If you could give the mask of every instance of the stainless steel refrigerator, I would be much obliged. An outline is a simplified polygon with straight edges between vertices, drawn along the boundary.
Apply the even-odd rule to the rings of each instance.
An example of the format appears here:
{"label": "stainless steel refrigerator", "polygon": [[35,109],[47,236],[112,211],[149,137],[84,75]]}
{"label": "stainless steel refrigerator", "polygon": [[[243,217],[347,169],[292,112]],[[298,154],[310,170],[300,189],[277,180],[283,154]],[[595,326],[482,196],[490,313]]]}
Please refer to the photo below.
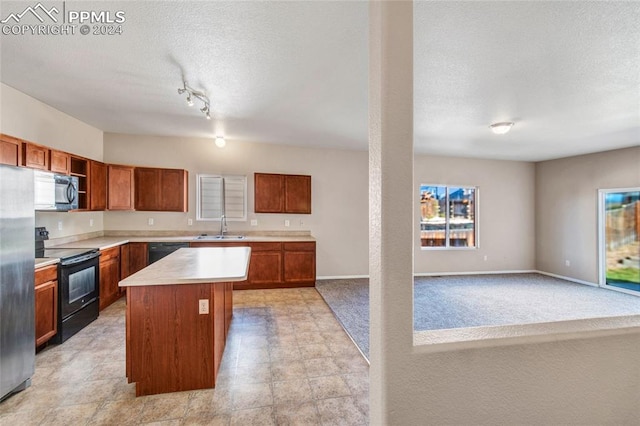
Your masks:
{"label": "stainless steel refrigerator", "polygon": [[33,171],[29,169],[0,165],[0,401],[12,393],[23,389],[30,385],[30,380],[35,368],[35,315],[34,286],[34,232],[35,222],[33,193],[34,189]]}

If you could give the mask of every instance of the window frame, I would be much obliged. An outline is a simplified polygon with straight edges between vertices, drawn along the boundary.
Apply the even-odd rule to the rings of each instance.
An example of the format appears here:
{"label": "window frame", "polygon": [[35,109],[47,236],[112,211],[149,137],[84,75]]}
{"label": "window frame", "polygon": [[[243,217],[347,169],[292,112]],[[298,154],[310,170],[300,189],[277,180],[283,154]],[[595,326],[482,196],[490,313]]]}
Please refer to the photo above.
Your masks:
{"label": "window frame", "polygon": [[202,216],[201,193],[201,178],[219,178],[226,179],[224,178],[243,179],[243,208],[244,216],[235,218],[227,217],[224,219],[228,222],[246,222],[248,215],[248,190],[247,175],[227,175],[211,173],[198,173],[196,176],[196,221],[205,221],[220,222],[222,218],[220,217],[214,218],[204,217]]}
{"label": "window frame", "polygon": [[[479,186],[471,185],[443,184],[422,183],[418,185],[418,219],[419,246],[421,250],[476,250],[480,248],[480,229],[479,222],[480,190]],[[444,187],[446,190],[446,199],[445,203],[447,207],[445,214],[445,246],[422,246],[422,214],[420,208],[420,202],[422,193],[421,188],[425,186],[432,187]],[[474,246],[451,246],[449,234],[450,219],[449,204],[449,192],[451,188],[466,188],[474,190]]]}

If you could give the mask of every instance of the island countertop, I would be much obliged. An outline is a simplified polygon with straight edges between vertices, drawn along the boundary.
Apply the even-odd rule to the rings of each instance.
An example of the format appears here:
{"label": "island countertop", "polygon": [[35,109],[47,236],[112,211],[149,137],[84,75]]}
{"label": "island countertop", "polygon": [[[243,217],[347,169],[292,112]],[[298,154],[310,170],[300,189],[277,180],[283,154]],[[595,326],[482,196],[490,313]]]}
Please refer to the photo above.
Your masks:
{"label": "island countertop", "polygon": [[242,281],[247,279],[248,269],[251,251],[250,247],[205,247],[201,248],[182,248],[176,251],[119,282],[119,287],[161,285],[189,284]]}

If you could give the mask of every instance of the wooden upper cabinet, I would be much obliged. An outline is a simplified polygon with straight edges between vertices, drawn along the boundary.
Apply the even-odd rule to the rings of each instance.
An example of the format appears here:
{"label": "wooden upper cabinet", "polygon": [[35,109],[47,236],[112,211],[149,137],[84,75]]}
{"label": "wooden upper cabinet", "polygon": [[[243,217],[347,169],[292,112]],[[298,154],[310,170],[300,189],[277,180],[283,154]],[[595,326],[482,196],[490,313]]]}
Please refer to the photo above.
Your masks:
{"label": "wooden upper cabinet", "polygon": [[254,190],[254,204],[256,213],[286,213],[311,214],[311,176],[305,175],[287,175],[275,174],[255,173],[254,177],[255,181]]}
{"label": "wooden upper cabinet", "polygon": [[78,210],[86,210],[90,208],[89,191],[90,193],[89,186],[90,160],[82,157],[71,155],[70,164],[70,175],[78,178]]}
{"label": "wooden upper cabinet", "polygon": [[5,134],[0,134],[0,164],[6,164],[14,166],[18,166],[22,164],[21,163],[22,142],[21,140]]}
{"label": "wooden upper cabinet", "polygon": [[188,183],[188,173],[186,170],[170,169],[161,169],[160,174],[161,189],[160,210],[167,211],[186,212],[188,209],[187,187]]}
{"label": "wooden upper cabinet", "polygon": [[70,166],[71,158],[70,154],[65,152],[51,149],[49,152],[49,168],[52,172],[69,175],[71,166]]}
{"label": "wooden upper cabinet", "polygon": [[89,201],[90,199],[89,208],[91,210],[106,210],[107,206],[107,165],[103,163],[91,160],[90,162],[89,177]]}
{"label": "wooden upper cabinet", "polygon": [[114,165],[108,165],[108,210],[134,210],[134,168],[130,166]]}
{"label": "wooden upper cabinet", "polygon": [[188,201],[187,197],[188,189],[188,171],[179,169],[135,168],[134,176],[135,188],[135,209],[145,211],[171,211],[184,212],[188,211]]}
{"label": "wooden upper cabinet", "polygon": [[28,142],[23,142],[22,149],[22,165],[26,167],[44,170],[49,170],[49,149],[46,147],[38,145]]}
{"label": "wooden upper cabinet", "polygon": [[285,175],[285,213],[311,214],[311,176],[301,175]]}
{"label": "wooden upper cabinet", "polygon": [[254,178],[254,209],[256,213],[280,213],[284,211],[284,176],[279,174],[275,174],[255,173]]}
{"label": "wooden upper cabinet", "polygon": [[158,210],[160,194],[161,190],[160,185],[160,178],[159,169],[147,168],[135,168],[134,177],[135,209],[145,211],[154,210]]}

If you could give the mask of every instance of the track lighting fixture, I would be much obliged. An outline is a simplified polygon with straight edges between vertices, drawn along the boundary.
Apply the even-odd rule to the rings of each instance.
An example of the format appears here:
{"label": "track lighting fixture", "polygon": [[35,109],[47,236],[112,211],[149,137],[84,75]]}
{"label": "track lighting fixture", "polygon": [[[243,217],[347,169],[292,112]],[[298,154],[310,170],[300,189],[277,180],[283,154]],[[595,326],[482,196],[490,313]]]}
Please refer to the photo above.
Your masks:
{"label": "track lighting fixture", "polygon": [[178,88],[178,93],[180,94],[187,93],[186,101],[188,106],[193,106],[194,104],[193,97],[199,100],[203,103],[203,107],[199,109],[206,117],[209,121],[211,119],[210,112],[210,101],[208,97],[204,92],[191,88],[186,81],[183,81],[183,88]]}

